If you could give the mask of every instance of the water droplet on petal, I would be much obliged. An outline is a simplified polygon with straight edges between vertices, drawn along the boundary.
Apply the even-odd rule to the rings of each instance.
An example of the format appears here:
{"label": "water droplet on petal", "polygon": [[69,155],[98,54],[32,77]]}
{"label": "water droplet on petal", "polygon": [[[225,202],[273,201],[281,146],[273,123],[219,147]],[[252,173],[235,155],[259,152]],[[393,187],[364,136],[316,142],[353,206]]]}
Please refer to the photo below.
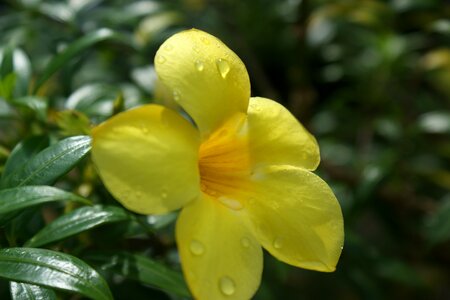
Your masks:
{"label": "water droplet on petal", "polygon": [[195,65],[196,69],[200,72],[204,70],[204,65],[203,61],[199,60],[196,60]]}
{"label": "water droplet on petal", "polygon": [[249,248],[250,246],[250,240],[247,238],[245,237],[241,239],[241,245],[245,248]]}
{"label": "water droplet on petal", "polygon": [[199,53],[200,51],[200,49],[196,46],[193,47],[194,52]]}
{"label": "water droplet on petal", "polygon": [[266,174],[263,171],[259,170],[253,170],[251,174],[251,179],[254,181],[261,181],[265,179],[266,178]]}
{"label": "water droplet on petal", "polygon": [[168,51],[171,51],[173,48],[174,47],[170,44],[168,44],[164,46],[164,49]]}
{"label": "water droplet on petal", "polygon": [[224,59],[217,59],[216,62],[217,68],[219,72],[222,77],[222,78],[226,78],[226,77],[230,70],[230,66],[228,62]]}
{"label": "water droplet on petal", "polygon": [[210,43],[209,39],[206,38],[206,37],[202,37],[200,38],[201,40],[205,45],[209,45]]}
{"label": "water droplet on petal", "polygon": [[162,64],[166,61],[166,58],[162,55],[158,55],[157,58],[157,63]]}
{"label": "water droplet on petal", "polygon": [[202,255],[205,251],[205,248],[202,243],[196,240],[192,240],[190,244],[190,250],[193,255],[198,256]]}
{"label": "water droplet on petal", "polygon": [[166,199],[168,196],[167,188],[162,188],[161,193],[161,198]]}
{"label": "water droplet on petal", "polygon": [[221,203],[231,209],[236,210],[240,210],[243,208],[243,204],[239,201],[234,199],[222,196],[217,199],[221,202]]}
{"label": "water droplet on petal", "polygon": [[173,93],[173,97],[176,102],[180,101],[180,95],[178,91],[174,90]]}
{"label": "water droplet on petal", "polygon": [[283,244],[283,242],[282,238],[278,238],[280,237],[276,238],[275,239],[273,242],[273,246],[275,249],[279,249],[282,248]]}
{"label": "water droplet on petal", "polygon": [[231,278],[227,276],[224,276],[220,278],[219,282],[219,286],[220,290],[224,295],[229,296],[233,295],[235,293],[236,289],[235,283],[234,282]]}

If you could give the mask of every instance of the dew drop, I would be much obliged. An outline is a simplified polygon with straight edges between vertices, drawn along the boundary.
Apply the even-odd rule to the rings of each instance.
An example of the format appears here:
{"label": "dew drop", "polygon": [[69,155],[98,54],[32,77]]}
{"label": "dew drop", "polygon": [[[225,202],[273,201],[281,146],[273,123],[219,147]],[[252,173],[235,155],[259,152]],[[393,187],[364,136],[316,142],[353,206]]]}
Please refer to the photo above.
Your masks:
{"label": "dew drop", "polygon": [[164,46],[164,49],[167,51],[171,51],[173,48],[174,47],[170,44],[168,44]]}
{"label": "dew drop", "polygon": [[158,55],[157,57],[157,61],[159,64],[163,64],[166,60],[166,58],[162,55]]}
{"label": "dew drop", "polygon": [[200,49],[196,46],[193,47],[194,52],[199,53],[200,53]]}
{"label": "dew drop", "polygon": [[225,79],[230,70],[230,66],[228,62],[224,59],[217,59],[216,62],[217,68],[221,76]]}
{"label": "dew drop", "polygon": [[174,90],[173,93],[173,98],[176,102],[180,101],[180,95],[178,91]]}
{"label": "dew drop", "polygon": [[220,290],[224,295],[229,296],[233,295],[235,293],[236,289],[234,281],[229,277],[228,276],[224,276],[220,278],[219,282],[219,286]]}
{"label": "dew drop", "polygon": [[241,239],[241,245],[245,248],[249,248],[250,246],[250,240],[247,238],[245,237]]}
{"label": "dew drop", "polygon": [[142,133],[146,134],[150,132],[149,131],[148,127],[147,127],[144,125],[141,127]]}
{"label": "dew drop", "polygon": [[199,60],[196,60],[195,65],[196,69],[200,72],[204,70],[204,65],[203,61]]}
{"label": "dew drop", "polygon": [[167,188],[163,188],[161,191],[161,198],[166,199],[168,196]]}
{"label": "dew drop", "polygon": [[243,204],[240,202],[236,200],[231,198],[225,197],[221,196],[223,197],[219,197],[218,200],[224,205],[231,209],[236,210],[240,210],[243,208]]}
{"label": "dew drop", "polygon": [[201,37],[201,40],[205,45],[209,45],[210,43],[210,41],[205,37]]}
{"label": "dew drop", "polygon": [[273,242],[273,246],[275,249],[279,249],[282,248],[283,244],[282,246],[282,238],[278,237],[279,238],[275,238]]}
{"label": "dew drop", "polygon": [[251,174],[251,176],[252,180],[257,181],[261,181],[265,179],[266,178],[266,174],[263,171],[254,169]]}
{"label": "dew drop", "polygon": [[202,255],[205,251],[205,249],[202,243],[196,240],[192,240],[190,244],[190,250],[193,255],[198,256]]}

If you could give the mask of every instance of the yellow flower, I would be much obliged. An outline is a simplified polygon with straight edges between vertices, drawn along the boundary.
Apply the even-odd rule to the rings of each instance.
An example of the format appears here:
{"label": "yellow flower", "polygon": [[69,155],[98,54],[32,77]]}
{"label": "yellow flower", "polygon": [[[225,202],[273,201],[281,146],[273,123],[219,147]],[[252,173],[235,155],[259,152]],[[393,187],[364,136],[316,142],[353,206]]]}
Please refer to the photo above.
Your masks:
{"label": "yellow flower", "polygon": [[262,247],[282,262],[302,268],[327,272],[334,271],[343,246],[343,220],[340,207],[330,188],[317,176],[310,172],[316,168],[320,160],[317,142],[283,106],[269,99],[250,97],[250,82],[245,66],[237,55],[216,38],[204,32],[194,29],[175,34],[160,47],[155,58],[156,71],[164,87],[173,94],[173,98],[195,122],[195,126],[171,109],[158,105],[147,105],[118,114],[93,130],[93,160],[105,185],[115,198],[130,210],[143,214],[162,214],[182,208],[176,227],[176,238],[184,274],[190,289],[196,299],[250,299],[259,286],[263,264]]}

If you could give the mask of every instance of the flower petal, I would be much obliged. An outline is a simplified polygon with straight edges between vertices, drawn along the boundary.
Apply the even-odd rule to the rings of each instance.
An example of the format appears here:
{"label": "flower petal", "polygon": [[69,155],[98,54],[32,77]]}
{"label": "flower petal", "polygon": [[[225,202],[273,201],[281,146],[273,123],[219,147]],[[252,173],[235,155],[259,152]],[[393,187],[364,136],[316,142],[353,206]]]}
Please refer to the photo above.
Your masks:
{"label": "flower petal", "polygon": [[262,271],[262,250],[260,246],[242,222],[242,218],[237,211],[230,210],[211,197],[204,194],[201,198],[194,201],[183,209],[176,224],[176,237],[184,274],[195,299],[250,299],[256,291],[260,282]]}
{"label": "flower petal", "polygon": [[155,57],[155,63],[156,71],[161,81],[171,92],[174,98],[194,120],[201,132],[205,137],[236,112],[246,112],[250,95],[250,83],[247,71],[244,65],[237,55],[218,39],[211,35],[199,30],[193,29],[178,33],[169,38],[159,49]]}
{"label": "flower petal", "polygon": [[343,229],[343,218],[339,204],[331,190],[324,181],[314,174],[303,169],[289,166],[269,166],[254,173],[254,185],[252,198],[247,199],[245,207],[254,233],[259,242],[274,256],[282,261],[295,266],[313,270],[329,272],[334,271],[342,250],[344,234]]}
{"label": "flower petal", "polygon": [[142,214],[165,213],[179,208],[199,195],[198,151],[200,138],[198,133],[190,123],[173,111],[158,105],[147,105],[118,114],[93,130],[93,139],[92,156],[101,178],[112,195],[126,207],[131,210]]}
{"label": "flower petal", "polygon": [[249,140],[249,148],[252,164],[258,166],[267,164],[272,165],[290,165],[304,168],[310,170],[315,170],[320,161],[319,147],[315,139],[297,120],[289,111],[277,102],[263,98],[256,97],[250,99],[247,125]]}

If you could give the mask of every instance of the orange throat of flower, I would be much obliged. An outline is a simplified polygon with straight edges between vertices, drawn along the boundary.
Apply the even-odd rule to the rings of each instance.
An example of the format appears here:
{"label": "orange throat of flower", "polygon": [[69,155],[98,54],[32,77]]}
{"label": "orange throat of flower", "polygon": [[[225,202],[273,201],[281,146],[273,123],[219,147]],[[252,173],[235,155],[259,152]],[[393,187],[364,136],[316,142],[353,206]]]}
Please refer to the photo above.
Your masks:
{"label": "orange throat of flower", "polygon": [[237,198],[242,199],[242,197],[235,197],[245,189],[244,187],[248,182],[250,171],[250,165],[248,141],[247,126],[245,115],[238,115],[231,119],[218,129],[205,141],[201,144],[199,154],[199,166],[202,192],[217,200],[229,208],[236,210],[241,210],[244,206],[243,200],[236,200]]}

